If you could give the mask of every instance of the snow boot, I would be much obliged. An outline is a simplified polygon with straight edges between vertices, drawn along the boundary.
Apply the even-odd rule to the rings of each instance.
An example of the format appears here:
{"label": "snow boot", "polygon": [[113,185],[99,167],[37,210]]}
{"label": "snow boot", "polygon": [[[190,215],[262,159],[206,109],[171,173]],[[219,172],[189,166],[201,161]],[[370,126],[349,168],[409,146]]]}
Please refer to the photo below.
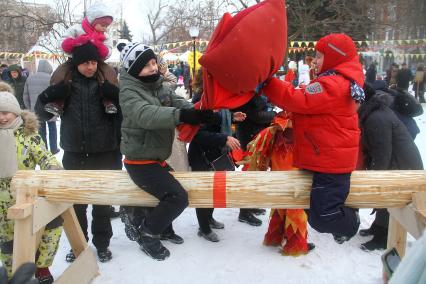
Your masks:
{"label": "snow boot", "polygon": [[225,226],[224,223],[218,221],[213,218],[212,217],[209,221],[209,224],[211,228],[216,229],[224,229]]}
{"label": "snow boot", "polygon": [[66,262],[67,262],[71,263],[75,261],[76,258],[74,254],[72,248],[66,256],[66,260],[65,258]]}
{"label": "snow boot", "polygon": [[162,240],[169,241],[175,244],[180,244],[184,243],[184,239],[178,235],[173,232],[174,233],[171,233],[161,234],[160,239]]}
{"label": "snow boot", "polygon": [[211,231],[209,233],[205,233],[200,230],[202,229],[199,229],[197,235],[200,237],[202,237],[207,240],[213,242],[219,242],[219,238],[217,234],[215,232]]}
{"label": "snow boot", "polygon": [[386,228],[377,226],[376,230],[374,234],[373,239],[360,245],[360,248],[365,251],[370,251],[386,249],[387,245],[387,230]]}
{"label": "snow boot", "polygon": [[111,251],[107,248],[103,249],[98,249],[97,252],[98,257],[100,262],[104,263],[110,261],[112,259],[112,255]]}
{"label": "snow boot", "polygon": [[125,225],[125,232],[127,237],[132,241],[138,241],[140,236],[140,231],[139,233],[138,227],[140,224],[141,220],[144,216],[137,216],[136,208],[131,207],[127,206],[121,206],[120,209],[120,216],[121,220]]}
{"label": "snow boot", "polygon": [[170,256],[170,252],[167,248],[163,246],[158,235],[152,234],[149,230],[144,224],[144,219],[139,228],[140,236],[138,242],[140,249],[153,259],[160,261],[164,260]]}
{"label": "snow boot", "polygon": [[241,223],[242,222],[246,223],[252,226],[261,226],[262,222],[261,220],[255,217],[252,213],[248,212],[249,213],[240,213],[238,219]]}
{"label": "snow boot", "polygon": [[376,229],[376,225],[374,223],[369,227],[371,228],[366,229],[362,229],[359,231],[359,235],[364,237],[366,236],[370,236],[374,235]]}
{"label": "snow boot", "polygon": [[41,284],[52,284],[54,281],[54,279],[50,272],[48,267],[44,268],[37,268],[35,273],[35,277],[39,282]]}

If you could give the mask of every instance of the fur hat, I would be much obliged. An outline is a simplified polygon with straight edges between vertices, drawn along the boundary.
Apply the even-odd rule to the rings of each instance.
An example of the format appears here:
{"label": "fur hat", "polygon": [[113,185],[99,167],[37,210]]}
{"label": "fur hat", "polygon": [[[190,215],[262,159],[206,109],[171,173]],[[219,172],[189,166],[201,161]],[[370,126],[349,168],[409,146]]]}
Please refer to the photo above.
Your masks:
{"label": "fur hat", "polygon": [[5,112],[9,112],[13,113],[17,115],[20,115],[22,111],[18,102],[16,98],[12,93],[5,91],[1,91],[0,94],[0,111]]}
{"label": "fur hat", "polygon": [[357,54],[356,46],[351,38],[345,34],[332,34],[322,37],[317,43],[315,47],[316,50],[324,54],[324,59],[322,67],[319,73],[329,70],[338,65],[342,63],[347,61],[351,61]]}
{"label": "fur hat", "polygon": [[157,59],[157,58],[154,52],[150,47],[145,45],[142,43],[130,43],[125,46],[121,46],[122,50],[120,56],[120,61],[123,67],[128,74],[136,78],[140,72],[148,62],[149,60],[153,59]]}
{"label": "fur hat", "polygon": [[77,66],[88,61],[93,60],[98,61],[100,58],[98,50],[91,42],[87,42],[86,44],[79,46],[74,47],[72,51],[72,63],[76,66]]}
{"label": "fur hat", "polygon": [[0,92],[8,92],[14,94],[14,90],[12,86],[5,82],[1,81],[0,82]]}

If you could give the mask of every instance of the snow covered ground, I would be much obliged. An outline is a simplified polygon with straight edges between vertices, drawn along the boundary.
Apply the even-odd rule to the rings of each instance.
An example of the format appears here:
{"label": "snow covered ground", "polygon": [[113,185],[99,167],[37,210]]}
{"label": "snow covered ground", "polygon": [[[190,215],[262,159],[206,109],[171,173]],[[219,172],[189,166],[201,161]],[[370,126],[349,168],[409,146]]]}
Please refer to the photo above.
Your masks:
{"label": "snow covered ground", "polygon": [[[358,235],[342,245],[337,244],[329,234],[321,234],[309,228],[309,241],[315,243],[316,248],[306,256],[292,257],[282,256],[275,247],[266,247],[262,245],[263,238],[268,222],[268,214],[262,217],[263,223],[262,227],[253,227],[237,221],[238,209],[216,209],[214,215],[217,220],[225,223],[225,230],[216,230],[222,240],[217,243],[211,243],[197,236],[198,226],[194,208],[188,208],[174,223],[175,231],[185,239],[185,243],[180,245],[164,243],[171,252],[170,258],[161,262],[153,260],[140,251],[136,242],[131,242],[126,238],[123,225],[119,219],[112,220],[114,234],[110,247],[114,258],[108,263],[99,263],[100,275],[92,282],[96,284],[119,283],[216,283],[335,283],[382,283],[381,251],[365,252],[359,249],[359,244],[370,239]],[[58,253],[51,271],[56,279],[68,265],[64,257],[71,247],[63,233]],[[426,162],[426,115],[415,118],[422,132],[416,137],[416,143],[422,155],[423,161]],[[361,228],[368,228],[374,216],[369,215],[371,209],[361,209]],[[61,159],[61,153],[56,156]],[[409,237],[409,243],[414,240]]]}

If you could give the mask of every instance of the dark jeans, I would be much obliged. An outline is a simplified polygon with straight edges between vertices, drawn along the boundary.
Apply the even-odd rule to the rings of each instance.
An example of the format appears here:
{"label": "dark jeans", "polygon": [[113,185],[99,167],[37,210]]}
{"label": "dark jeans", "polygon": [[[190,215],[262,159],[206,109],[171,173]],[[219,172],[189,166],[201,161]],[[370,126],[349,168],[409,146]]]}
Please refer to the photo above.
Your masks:
{"label": "dark jeans", "polygon": [[[43,122],[45,121],[40,121],[39,133],[46,146],[46,148],[49,148],[51,152],[57,152],[58,149],[57,144],[57,134],[56,121],[51,121]],[[47,143],[46,124],[47,124],[49,131],[49,144]]]}
{"label": "dark jeans", "polygon": [[310,202],[310,208],[308,214],[308,221],[312,228],[322,233],[331,233],[335,235],[351,237],[355,235],[359,227],[359,222],[356,214],[356,210],[343,205],[349,193],[350,185],[350,173],[346,174],[327,174],[314,172]]}
{"label": "dark jeans", "polygon": [[157,235],[157,234],[166,233],[171,227],[172,221],[178,217],[188,205],[188,194],[179,182],[169,173],[171,167],[163,167],[159,164],[155,163],[156,164],[149,164],[137,165],[125,164],[125,165],[130,177],[136,185],[143,190],[156,197],[161,202],[149,212],[146,212],[145,221],[145,225],[151,233]]}
{"label": "dark jeans", "polygon": [[[99,153],[76,153],[65,151],[62,162],[65,169],[68,170],[122,170],[121,156],[118,151]],[[111,214],[111,205],[93,205],[92,216],[93,217],[91,226],[93,237],[92,241],[96,248],[101,250],[109,247],[110,240],[113,234],[110,220]],[[74,207],[79,222],[86,239],[88,239],[87,207],[89,205],[83,204],[75,204]]]}
{"label": "dark jeans", "polygon": [[209,223],[210,219],[212,218],[214,209],[212,208],[196,208],[196,213],[199,225],[200,228],[203,233],[207,234],[211,232],[211,229]]}

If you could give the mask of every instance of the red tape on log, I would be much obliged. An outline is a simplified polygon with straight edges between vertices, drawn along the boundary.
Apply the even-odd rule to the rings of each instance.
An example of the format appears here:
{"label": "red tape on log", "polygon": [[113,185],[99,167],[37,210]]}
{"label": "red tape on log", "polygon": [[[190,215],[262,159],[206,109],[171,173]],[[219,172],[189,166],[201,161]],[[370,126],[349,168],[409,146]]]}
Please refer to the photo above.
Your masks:
{"label": "red tape on log", "polygon": [[216,208],[226,208],[226,171],[217,171],[214,173],[213,182],[213,207]]}

